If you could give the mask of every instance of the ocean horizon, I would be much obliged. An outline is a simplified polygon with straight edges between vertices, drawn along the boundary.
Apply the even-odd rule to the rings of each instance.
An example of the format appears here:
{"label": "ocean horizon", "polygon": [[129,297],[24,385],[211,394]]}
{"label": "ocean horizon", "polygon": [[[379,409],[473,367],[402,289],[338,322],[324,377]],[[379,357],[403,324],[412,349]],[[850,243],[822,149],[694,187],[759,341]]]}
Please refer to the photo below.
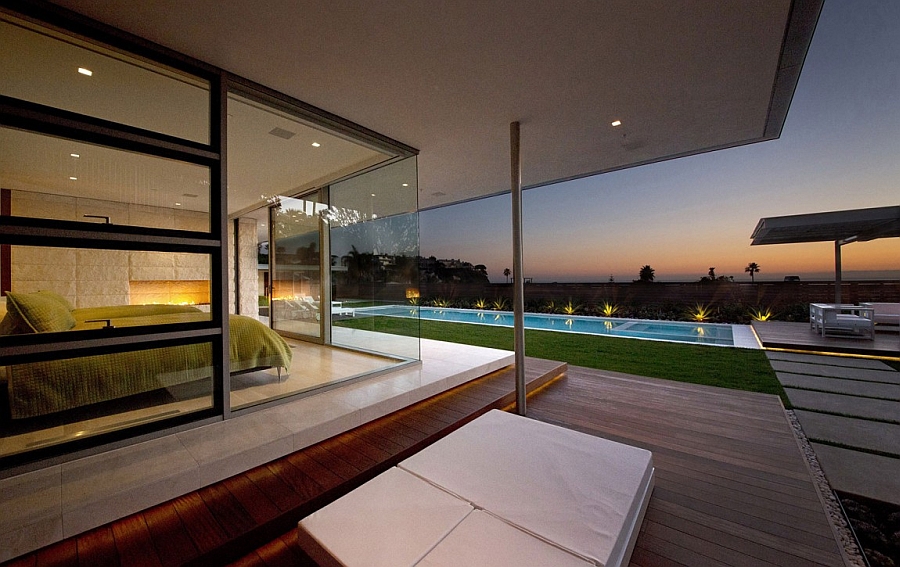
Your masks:
{"label": "ocean horizon", "polygon": [[[794,273],[756,274],[754,281],[758,283],[777,282],[783,281],[786,275],[799,276],[801,281],[812,282],[834,282],[834,272],[792,272]],[[843,270],[842,275],[843,282],[862,281],[900,280],[900,270]],[[592,278],[559,276],[527,276],[532,283],[548,284],[552,283],[565,284],[598,284],[609,283],[609,277],[596,279]],[[685,283],[698,282],[701,278],[695,274],[681,274],[665,275],[655,277],[654,283]],[[614,283],[630,283],[637,280],[637,274],[629,276],[620,276],[613,274]],[[734,275],[734,283],[751,283],[749,275],[744,273]],[[491,278],[491,283],[506,283],[505,279]]]}

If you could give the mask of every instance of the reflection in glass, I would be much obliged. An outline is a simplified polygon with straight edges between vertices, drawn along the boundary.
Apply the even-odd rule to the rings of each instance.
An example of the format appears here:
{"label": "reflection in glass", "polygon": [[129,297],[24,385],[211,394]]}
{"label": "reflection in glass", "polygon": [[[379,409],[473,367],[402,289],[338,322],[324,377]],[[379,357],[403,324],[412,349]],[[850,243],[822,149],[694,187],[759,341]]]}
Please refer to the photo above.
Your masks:
{"label": "reflection in glass", "polygon": [[208,82],[175,70],[106,49],[60,33],[9,18],[7,22],[0,19],[0,74],[4,79],[0,84],[0,94],[44,105],[206,144],[209,140],[210,99]]}
{"label": "reflection in glass", "polygon": [[272,291],[271,318],[273,328],[290,334],[317,338],[322,336],[321,239],[320,227],[321,223],[320,213],[327,209],[326,205],[317,202],[314,195],[301,199],[281,197],[272,209],[273,241],[269,248],[271,256]]}
{"label": "reflection in glass", "polygon": [[4,408],[0,433],[0,456],[8,456],[34,449],[130,427],[212,407],[212,347],[209,342],[169,347],[11,365],[5,368],[8,407]]}
{"label": "reflection in glass", "polygon": [[332,313],[332,343],[411,359],[419,359],[419,327],[417,318],[388,322],[383,318],[366,314],[366,307],[386,305],[411,305],[418,301],[418,232],[416,159],[412,157],[330,186],[330,207],[324,214],[330,228],[331,272],[333,301],[344,309]]}
{"label": "reflection in glass", "polygon": [[210,171],[207,167],[7,128],[0,128],[0,179],[3,189],[11,189],[11,215],[47,219],[103,223],[204,232],[209,232]]}

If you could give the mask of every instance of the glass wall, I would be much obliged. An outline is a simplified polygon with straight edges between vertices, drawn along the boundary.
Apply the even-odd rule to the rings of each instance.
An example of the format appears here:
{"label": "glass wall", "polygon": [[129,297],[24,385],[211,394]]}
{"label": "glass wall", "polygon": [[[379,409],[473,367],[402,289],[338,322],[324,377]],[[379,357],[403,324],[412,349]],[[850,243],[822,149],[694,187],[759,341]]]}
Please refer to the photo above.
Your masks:
{"label": "glass wall", "polygon": [[87,43],[76,37],[33,25],[6,15],[0,25],[0,94],[30,102],[205,144],[210,142],[209,82],[192,75],[97,45]]}
{"label": "glass wall", "polygon": [[[211,307],[222,294],[222,283],[213,277],[221,263],[220,207],[217,203],[219,158],[210,129],[212,79],[159,64],[4,14],[0,18],[0,94],[5,97],[0,120],[0,349],[0,467],[48,456],[58,444],[74,449],[94,443],[113,442],[141,432],[221,414],[214,385],[222,380],[226,352],[221,313]],[[237,354],[234,367],[246,366],[250,357]]]}
{"label": "glass wall", "polygon": [[209,167],[57,137],[0,127],[0,185],[12,191],[11,215],[34,218],[75,221],[205,232],[209,232],[210,178]]}
{"label": "glass wall", "polygon": [[[133,349],[90,356],[54,358],[55,354],[45,354],[41,360],[4,366],[6,396],[1,419],[4,423],[0,440],[0,458],[15,457],[34,450],[102,435],[212,408],[215,365],[212,343],[201,342],[160,348]],[[7,298],[9,310],[24,309],[18,300],[14,307],[12,299]],[[126,319],[118,318],[113,323],[121,324]],[[33,311],[35,302],[29,304]]]}
{"label": "glass wall", "polygon": [[327,215],[329,226],[332,291],[332,340],[333,344],[412,359],[419,359],[418,280],[417,160],[411,157],[332,185],[330,189],[330,205]]}
{"label": "glass wall", "polygon": [[[368,307],[401,303],[416,286],[417,241],[415,159],[392,163],[412,150],[249,82],[229,78],[222,72],[146,45],[125,45],[126,39],[80,22],[71,23],[78,33],[37,25],[34,14],[23,18],[0,11],[0,308],[0,469],[203,420],[221,420],[226,412],[376,372],[418,358],[418,334],[373,341],[370,329],[340,325]],[[332,279],[356,254],[368,255],[374,269],[353,271],[356,282]],[[227,138],[228,179],[223,179],[223,139]],[[106,38],[116,49],[88,38]]]}

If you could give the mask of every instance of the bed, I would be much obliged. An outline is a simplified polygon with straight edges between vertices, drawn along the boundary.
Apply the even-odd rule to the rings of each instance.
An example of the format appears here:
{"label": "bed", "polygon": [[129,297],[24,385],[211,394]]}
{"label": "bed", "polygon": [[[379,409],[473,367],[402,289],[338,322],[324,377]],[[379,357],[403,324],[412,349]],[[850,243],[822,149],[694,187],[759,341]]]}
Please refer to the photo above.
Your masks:
{"label": "bed", "polygon": [[298,522],[298,545],[320,565],[352,567],[491,565],[502,566],[529,565],[627,567],[654,487],[655,469],[650,451],[493,409],[403,461],[386,472]]}
{"label": "bed", "polygon": [[[12,365],[2,368],[7,383],[10,417],[14,419],[30,418],[209,378],[213,375],[212,350],[208,343],[200,343],[67,359]],[[8,292],[7,297],[7,313],[0,322],[0,335],[92,329],[101,328],[108,324],[117,327],[186,322],[208,320],[209,315],[192,306],[168,305],[131,305],[75,309],[62,297],[52,292],[18,293]],[[229,319],[231,372],[236,373],[265,368],[289,369],[293,352],[282,337],[255,319],[232,314]]]}

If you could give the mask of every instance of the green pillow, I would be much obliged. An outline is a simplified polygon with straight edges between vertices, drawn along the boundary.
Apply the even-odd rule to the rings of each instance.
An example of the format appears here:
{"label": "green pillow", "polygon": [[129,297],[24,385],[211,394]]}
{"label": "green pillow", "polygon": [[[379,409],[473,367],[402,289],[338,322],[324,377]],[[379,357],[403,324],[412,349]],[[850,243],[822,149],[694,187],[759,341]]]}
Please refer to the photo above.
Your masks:
{"label": "green pillow", "polygon": [[9,335],[18,334],[18,318],[14,316],[7,312],[1,321],[0,319],[0,335]]}
{"label": "green pillow", "polygon": [[12,316],[19,332],[28,333],[54,332],[67,331],[75,326],[75,321],[69,309],[59,301],[40,292],[29,294],[7,292],[7,317]]}
{"label": "green pillow", "polygon": [[55,292],[48,290],[40,290],[35,293],[53,299],[58,302],[62,304],[67,310],[72,311],[74,308],[70,302],[63,296]]}

